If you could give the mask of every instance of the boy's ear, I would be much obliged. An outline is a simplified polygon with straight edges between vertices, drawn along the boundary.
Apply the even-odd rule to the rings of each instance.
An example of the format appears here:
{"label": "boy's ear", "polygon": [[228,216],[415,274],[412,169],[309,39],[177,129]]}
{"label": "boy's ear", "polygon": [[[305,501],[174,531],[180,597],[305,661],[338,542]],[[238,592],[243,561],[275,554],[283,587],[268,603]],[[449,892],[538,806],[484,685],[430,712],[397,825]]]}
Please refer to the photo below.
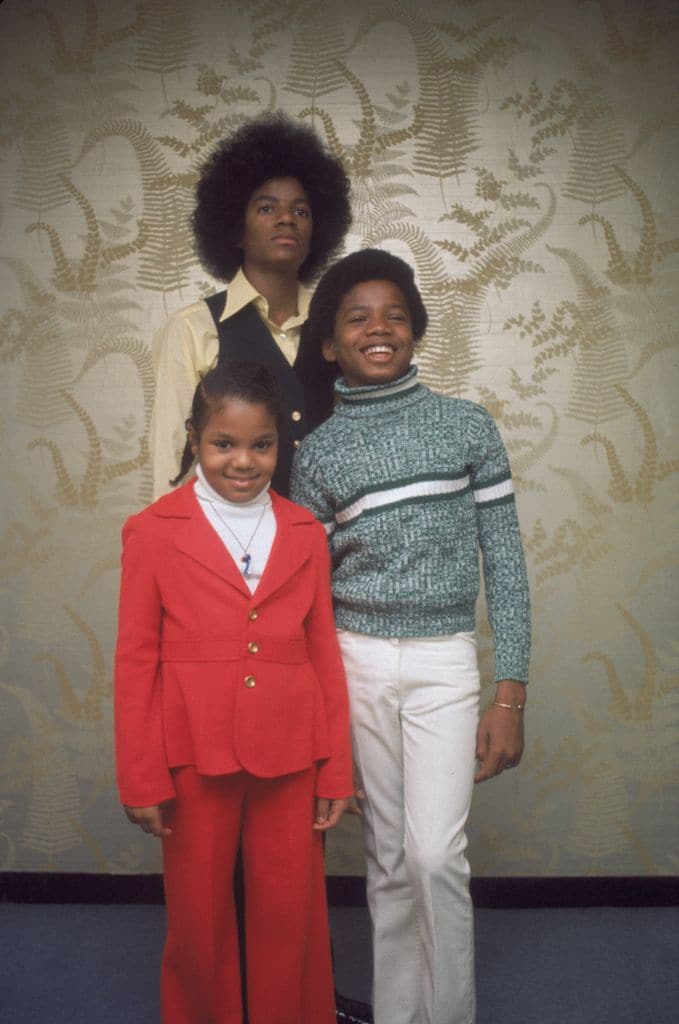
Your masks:
{"label": "boy's ear", "polygon": [[321,343],[321,351],[325,360],[332,363],[337,362],[337,356],[335,344],[333,338],[329,338]]}

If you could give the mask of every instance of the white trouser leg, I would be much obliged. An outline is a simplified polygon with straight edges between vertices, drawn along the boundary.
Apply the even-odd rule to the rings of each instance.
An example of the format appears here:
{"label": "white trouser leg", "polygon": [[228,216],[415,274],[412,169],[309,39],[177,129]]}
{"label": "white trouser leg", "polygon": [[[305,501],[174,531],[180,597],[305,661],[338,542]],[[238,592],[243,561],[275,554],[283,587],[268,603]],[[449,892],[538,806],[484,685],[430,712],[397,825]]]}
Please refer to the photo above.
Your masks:
{"label": "white trouser leg", "polygon": [[440,638],[388,640],[340,631],[339,636],[349,684],[354,750],[357,767],[367,795],[364,805],[364,835],[366,850],[368,899],[373,929],[374,963],[374,1008],[376,1024],[474,1024],[473,930],[465,831],[473,785],[479,688],[475,641],[469,633]]}

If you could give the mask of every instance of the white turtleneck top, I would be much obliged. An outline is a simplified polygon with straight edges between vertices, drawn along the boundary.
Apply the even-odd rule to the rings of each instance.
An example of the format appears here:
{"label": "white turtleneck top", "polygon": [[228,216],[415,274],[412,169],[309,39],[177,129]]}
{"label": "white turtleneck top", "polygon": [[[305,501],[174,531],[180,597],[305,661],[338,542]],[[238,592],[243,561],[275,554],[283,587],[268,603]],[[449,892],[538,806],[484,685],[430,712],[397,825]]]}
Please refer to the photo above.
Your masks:
{"label": "white turtleneck top", "polygon": [[243,578],[250,591],[254,593],[266,566],[276,532],[276,523],[269,492],[269,485],[250,501],[239,503],[230,502],[219,495],[207,482],[201,466],[197,464],[194,491],[200,506],[209,522],[234,560],[239,572],[243,575],[244,565],[242,560],[246,551],[251,555],[250,574]]}

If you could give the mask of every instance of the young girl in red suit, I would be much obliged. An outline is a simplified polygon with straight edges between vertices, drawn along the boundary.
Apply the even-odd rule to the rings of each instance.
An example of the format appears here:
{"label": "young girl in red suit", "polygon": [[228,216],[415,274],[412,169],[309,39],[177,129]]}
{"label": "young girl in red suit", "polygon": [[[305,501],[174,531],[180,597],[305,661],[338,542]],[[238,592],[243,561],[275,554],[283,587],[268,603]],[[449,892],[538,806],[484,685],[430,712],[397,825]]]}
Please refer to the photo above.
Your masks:
{"label": "young girl in red suit", "polygon": [[119,625],[115,672],[116,746],[119,793],[129,820],[162,839],[168,929],[160,979],[163,1024],[240,1024],[242,1019],[238,943],[233,902],[233,868],[239,841],[244,851],[248,1000],[250,1024],[334,1024],[335,1012],[323,870],[322,833],[337,824],[353,792],[346,687],[333,621],[327,543],[323,528],[308,512],[268,489],[276,463],[278,412],[268,371],[254,364],[225,363],[207,373],[195,391],[180,479],[195,459],[197,477],[129,519],[124,527]]}

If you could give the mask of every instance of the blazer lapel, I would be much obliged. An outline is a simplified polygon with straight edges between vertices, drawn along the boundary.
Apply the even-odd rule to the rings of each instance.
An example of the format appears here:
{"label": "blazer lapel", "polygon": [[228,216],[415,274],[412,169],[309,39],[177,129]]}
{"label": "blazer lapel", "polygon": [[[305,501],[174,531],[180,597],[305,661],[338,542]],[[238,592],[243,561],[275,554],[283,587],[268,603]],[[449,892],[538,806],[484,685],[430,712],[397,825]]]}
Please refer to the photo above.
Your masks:
{"label": "blazer lapel", "polygon": [[193,491],[193,480],[169,497],[177,499],[173,502],[165,502],[156,513],[161,516],[175,518],[177,523],[173,533],[173,538],[176,548],[218,576],[250,598],[250,592],[242,575],[238,570],[231,556],[202,511]]}
{"label": "blazer lapel", "polygon": [[308,521],[308,513],[296,509],[293,504],[281,498],[274,490],[271,494],[276,523],[276,532],[273,545],[262,578],[253,596],[259,602],[268,597],[279,588],[304,565],[310,556],[310,531],[300,526]]}

